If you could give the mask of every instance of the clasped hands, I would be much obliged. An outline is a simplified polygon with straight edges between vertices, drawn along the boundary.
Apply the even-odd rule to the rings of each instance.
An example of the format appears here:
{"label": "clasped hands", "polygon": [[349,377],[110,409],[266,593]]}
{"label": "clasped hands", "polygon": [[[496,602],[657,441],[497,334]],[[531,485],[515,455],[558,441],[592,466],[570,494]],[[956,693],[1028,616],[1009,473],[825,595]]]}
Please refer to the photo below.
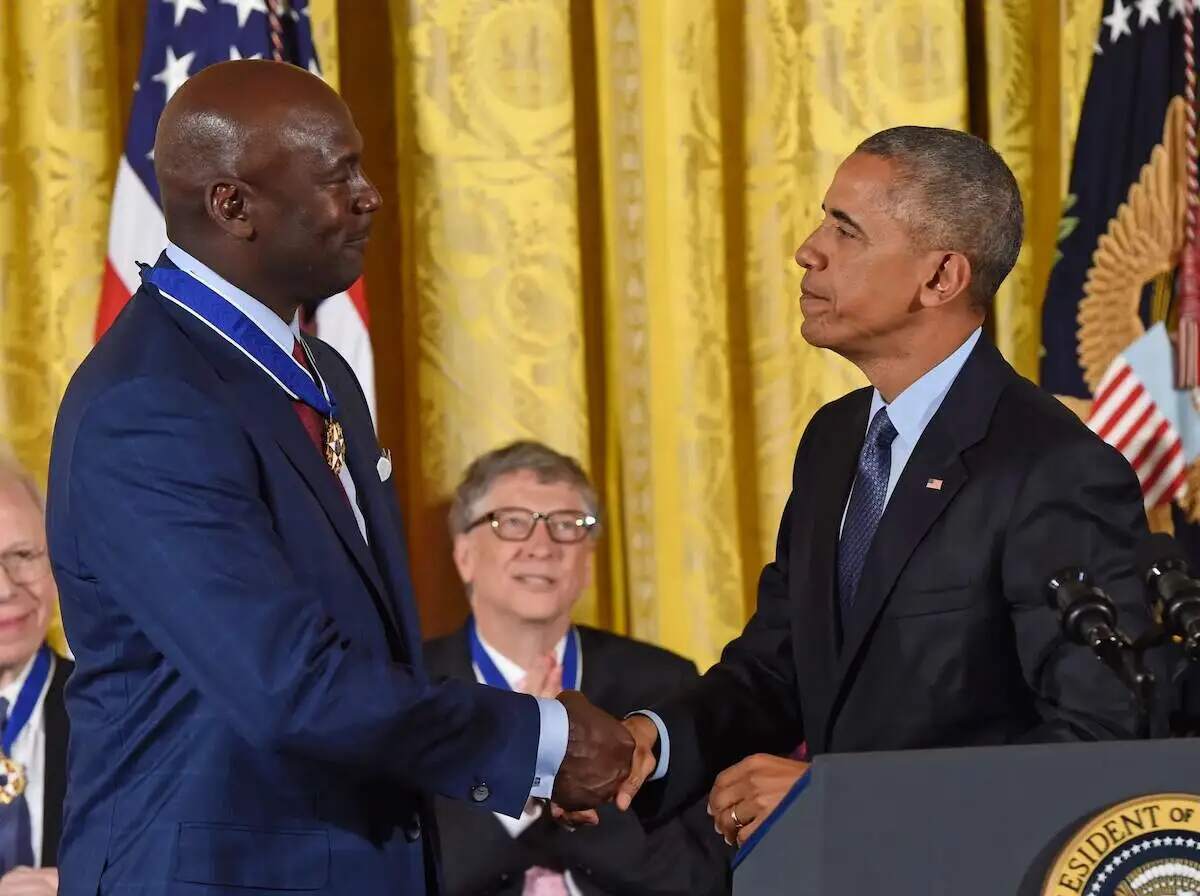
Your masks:
{"label": "clasped hands", "polygon": [[598,823],[597,807],[612,801],[623,811],[627,810],[643,783],[654,771],[656,763],[653,751],[658,735],[654,723],[644,716],[633,716],[621,722],[593,705],[578,691],[563,691],[556,697],[567,709],[569,728],[567,750],[555,780],[551,809],[554,818],[567,826]]}
{"label": "clasped hands", "polygon": [[[654,752],[659,730],[648,717],[636,714],[620,722],[591,704],[582,694],[566,690],[556,697],[568,711],[569,731],[567,751],[556,778],[551,805],[552,817],[568,827],[598,824],[596,808],[611,801],[625,812],[644,783],[654,773],[657,763]],[[745,843],[808,768],[807,762],[758,753],[726,769],[716,778],[708,800],[708,814],[713,817],[715,830],[731,845]]]}

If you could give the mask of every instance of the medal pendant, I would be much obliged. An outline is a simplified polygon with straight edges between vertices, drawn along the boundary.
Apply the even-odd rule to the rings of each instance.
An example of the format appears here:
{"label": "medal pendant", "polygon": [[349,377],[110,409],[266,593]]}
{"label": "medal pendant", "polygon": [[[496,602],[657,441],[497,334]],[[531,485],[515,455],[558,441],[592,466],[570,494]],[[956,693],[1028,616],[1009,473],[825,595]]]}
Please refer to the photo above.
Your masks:
{"label": "medal pendant", "polygon": [[25,791],[26,785],[25,773],[23,767],[11,758],[0,754],[0,804],[6,805],[10,804],[20,796]]}
{"label": "medal pendant", "polygon": [[339,474],[345,462],[346,445],[342,426],[334,418],[328,418],[325,422],[324,436],[325,440],[325,460],[335,475]]}

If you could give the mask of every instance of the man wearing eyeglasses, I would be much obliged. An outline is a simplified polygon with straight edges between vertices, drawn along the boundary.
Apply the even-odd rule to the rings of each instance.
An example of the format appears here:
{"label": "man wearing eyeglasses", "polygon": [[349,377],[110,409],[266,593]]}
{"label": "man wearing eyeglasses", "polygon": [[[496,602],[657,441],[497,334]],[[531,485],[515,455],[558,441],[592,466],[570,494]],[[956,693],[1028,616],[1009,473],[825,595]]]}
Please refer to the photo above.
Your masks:
{"label": "man wearing eyeglasses", "polygon": [[65,784],[68,723],[62,691],[73,664],[54,655],[45,642],[46,632],[58,594],[47,557],[42,498],[34,482],[0,445],[0,875],[0,896],[52,896],[58,889],[57,859]]}
{"label": "man wearing eyeglasses", "polygon": [[[570,612],[590,581],[600,513],[595,493],[578,462],[539,443],[523,440],[485,454],[469,466],[449,511],[455,563],[466,588],[473,613],[461,630],[426,644],[425,659],[431,674],[467,679],[551,699],[564,689],[580,689],[594,704],[619,717],[650,700],[664,698],[698,677],[694,664],[666,650],[584,626],[572,626]],[[728,892],[728,855],[700,803],[674,821],[647,834],[635,814],[604,807],[599,827],[567,831],[555,824],[533,800],[519,819],[485,813],[442,799],[437,807],[448,896],[499,894],[548,896],[622,894],[716,894]]]}

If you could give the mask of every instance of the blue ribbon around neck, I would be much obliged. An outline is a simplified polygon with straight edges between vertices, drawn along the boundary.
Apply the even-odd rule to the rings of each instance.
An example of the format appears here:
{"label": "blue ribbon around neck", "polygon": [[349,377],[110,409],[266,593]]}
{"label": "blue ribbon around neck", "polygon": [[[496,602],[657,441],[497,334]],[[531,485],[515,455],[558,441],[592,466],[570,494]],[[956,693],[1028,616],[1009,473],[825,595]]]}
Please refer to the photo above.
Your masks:
{"label": "blue ribbon around neck", "polygon": [[4,727],[2,743],[3,755],[12,757],[12,746],[32,714],[48,677],[51,665],[51,656],[49,648],[43,644],[37,654],[30,672],[21,688]]}
{"label": "blue ribbon around neck", "polygon": [[[468,619],[468,636],[472,660],[487,685],[511,691],[510,685],[485,650],[478,634],[474,618]],[[573,625],[568,634],[562,662],[562,689],[580,690],[581,682],[579,657],[580,652],[578,631]]]}
{"label": "blue ribbon around neck", "polygon": [[[336,403],[323,380],[318,383],[291,354],[285,351],[256,324],[229,301],[185,271],[174,268],[144,266],[141,271],[141,278],[155,287],[164,298],[182,307],[225,338],[261,368],[294,399],[303,401],[326,418],[336,417]],[[307,346],[300,340],[314,372],[317,367]]]}

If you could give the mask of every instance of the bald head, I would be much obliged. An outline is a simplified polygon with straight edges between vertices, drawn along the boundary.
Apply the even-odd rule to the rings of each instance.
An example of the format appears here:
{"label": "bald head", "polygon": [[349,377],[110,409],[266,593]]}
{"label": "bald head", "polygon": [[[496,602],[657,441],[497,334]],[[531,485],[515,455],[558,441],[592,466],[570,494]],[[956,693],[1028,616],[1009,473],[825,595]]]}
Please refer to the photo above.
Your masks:
{"label": "bald head", "polygon": [[211,65],[187,80],[166,104],[156,131],[154,165],[163,200],[169,236],[175,224],[186,228],[190,218],[203,211],[204,189],[213,179],[229,178],[253,181],[259,179],[284,157],[311,140],[314,125],[319,129],[323,118],[349,115],[341,98],[319,78],[296,66],[272,61],[240,60]]}
{"label": "bald head", "polygon": [[225,62],[205,68],[185,82],[166,105],[156,132],[155,163],[169,239],[289,321],[298,306],[311,305],[346,288],[361,274],[367,231],[381,199],[359,166],[363,143],[345,102],[319,78],[288,63],[246,60]]}

